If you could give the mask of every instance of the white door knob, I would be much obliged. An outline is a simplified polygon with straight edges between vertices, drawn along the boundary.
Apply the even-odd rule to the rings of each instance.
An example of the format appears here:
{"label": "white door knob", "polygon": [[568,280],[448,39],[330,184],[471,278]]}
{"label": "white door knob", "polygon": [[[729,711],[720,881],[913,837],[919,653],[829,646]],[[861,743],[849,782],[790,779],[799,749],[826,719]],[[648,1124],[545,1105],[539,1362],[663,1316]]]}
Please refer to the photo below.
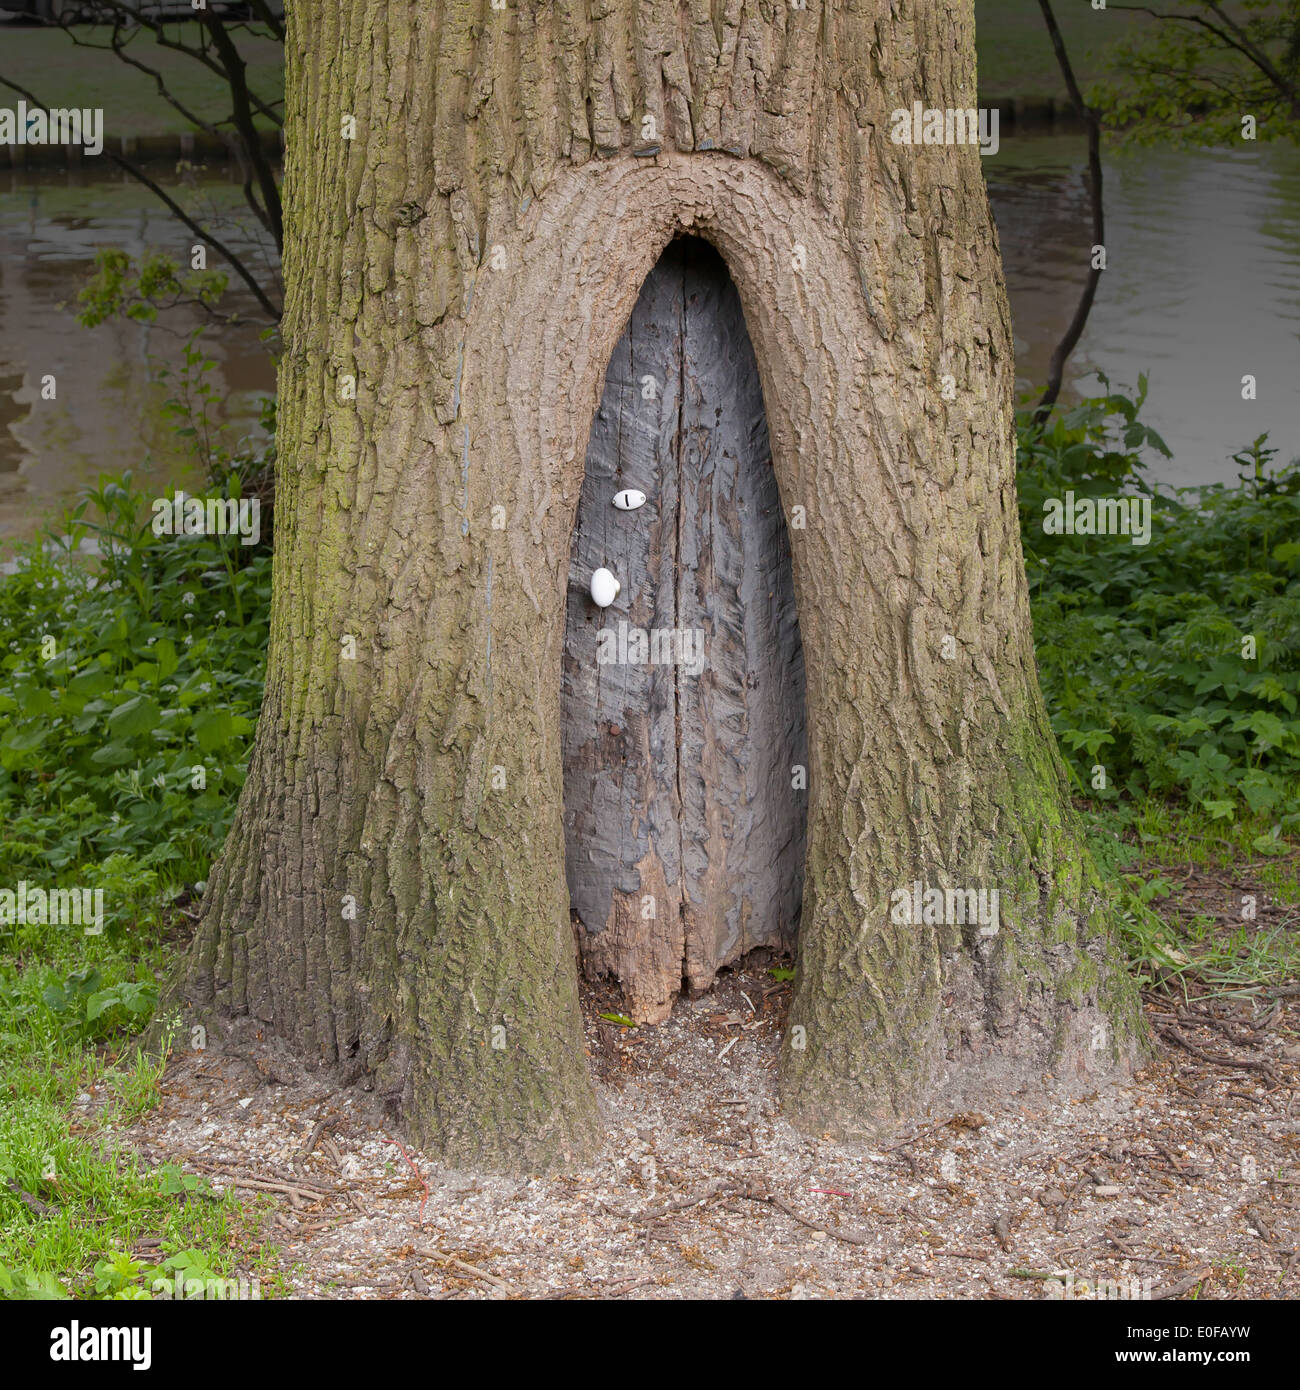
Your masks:
{"label": "white door knob", "polygon": [[590,589],[592,599],[601,608],[608,607],[620,591],[621,584],[608,569],[602,567],[594,571],[591,578]]}

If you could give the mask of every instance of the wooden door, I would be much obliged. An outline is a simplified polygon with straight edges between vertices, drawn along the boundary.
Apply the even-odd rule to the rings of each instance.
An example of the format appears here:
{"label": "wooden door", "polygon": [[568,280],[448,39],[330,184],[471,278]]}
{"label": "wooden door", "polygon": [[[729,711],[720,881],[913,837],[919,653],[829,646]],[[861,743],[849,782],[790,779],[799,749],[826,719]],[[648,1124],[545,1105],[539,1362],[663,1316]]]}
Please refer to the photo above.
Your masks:
{"label": "wooden door", "polygon": [[[757,946],[791,947],[801,901],[807,776],[803,665],[785,523],[771,459],[758,374],[739,301],[722,259],[702,241],[673,241],[647,280],[611,361],[590,440],[573,542],[563,675],[563,745],[567,875],[572,908],[579,919],[586,970],[621,980],[628,1009],[640,1020],[665,1018],[680,987],[706,988],[719,968]],[[622,586],[611,606],[601,610],[590,597],[591,574],[603,566]],[[628,489],[646,494],[637,510],[618,510],[613,497]]]}

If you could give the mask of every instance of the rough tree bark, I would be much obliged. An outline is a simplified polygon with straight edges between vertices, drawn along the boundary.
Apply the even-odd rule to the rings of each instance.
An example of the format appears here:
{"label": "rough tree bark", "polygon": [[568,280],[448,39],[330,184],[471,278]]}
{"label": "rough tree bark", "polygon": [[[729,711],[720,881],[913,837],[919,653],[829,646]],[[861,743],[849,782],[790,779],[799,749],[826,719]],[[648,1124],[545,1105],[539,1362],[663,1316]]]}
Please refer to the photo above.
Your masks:
{"label": "rough tree bark", "polygon": [[[201,1009],[253,1016],[317,1059],[367,1070],[427,1148],[485,1166],[542,1168],[592,1153],[600,1126],[584,1060],[564,875],[559,697],[570,536],[604,371],[645,278],[673,234],[687,229],[715,244],[736,283],[755,350],[782,505],[808,515],[790,541],[807,676],[810,776],[805,892],[792,1019],[783,1059],[785,1105],[800,1123],[846,1135],[873,1133],[949,1093],[1125,1064],[1135,1043],[1133,999],[1110,960],[1100,888],[1077,833],[1036,680],[1014,493],[1011,336],[998,252],[975,147],[894,145],[889,114],[898,107],[975,104],[971,0],[861,0],[801,6],[734,0],[586,4],[432,0],[307,0],[290,7],[287,42],[286,281],[273,623],[264,714],[236,821],[211,881],[187,970],[187,997]],[[1001,931],[894,923],[890,895],[910,884],[1001,889]]]}

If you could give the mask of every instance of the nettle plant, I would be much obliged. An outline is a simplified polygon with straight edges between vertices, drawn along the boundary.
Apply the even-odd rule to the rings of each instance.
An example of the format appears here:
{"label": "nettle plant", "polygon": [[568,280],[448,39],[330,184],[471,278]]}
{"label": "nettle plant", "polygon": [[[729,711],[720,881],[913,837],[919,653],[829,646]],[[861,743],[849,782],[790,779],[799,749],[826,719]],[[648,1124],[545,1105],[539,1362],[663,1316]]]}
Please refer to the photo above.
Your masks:
{"label": "nettle plant", "polygon": [[[245,547],[232,535],[153,535],[147,498],[127,475],[101,481],[65,519],[62,535],[19,552],[16,571],[0,584],[0,621],[10,637],[0,663],[0,880],[104,886],[108,926],[133,923],[156,908],[158,884],[189,884],[202,877],[225,834],[244,775],[261,696],[270,593],[270,547]],[[227,494],[238,497],[239,473],[231,470],[224,481]],[[99,555],[81,555],[83,540],[94,537]]]}
{"label": "nettle plant", "polygon": [[[1053,725],[1077,791],[1105,802],[1127,794],[1182,797],[1215,819],[1264,818],[1272,825],[1255,843],[1261,850],[1300,826],[1300,463],[1277,469],[1264,436],[1233,458],[1241,468],[1238,484],[1158,491],[1145,479],[1145,450],[1169,453],[1161,438],[1138,419],[1148,385],[1142,377],[1135,397],[1113,392],[1103,376],[1106,393],[1059,413],[1042,429],[1023,411],[1019,418],[1019,500],[1040,674]],[[1151,543],[1133,546],[1126,536],[1046,535],[1043,503],[1072,490],[1079,498],[1141,493],[1152,501]]]}

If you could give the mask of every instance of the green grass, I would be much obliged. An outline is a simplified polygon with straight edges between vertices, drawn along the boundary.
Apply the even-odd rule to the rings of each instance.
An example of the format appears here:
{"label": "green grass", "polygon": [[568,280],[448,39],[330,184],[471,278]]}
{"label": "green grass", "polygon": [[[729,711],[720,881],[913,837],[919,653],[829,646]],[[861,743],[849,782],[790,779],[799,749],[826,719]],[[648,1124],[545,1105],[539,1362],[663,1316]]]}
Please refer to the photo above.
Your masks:
{"label": "green grass", "polygon": [[70,977],[92,968],[106,981],[152,983],[168,954],[159,932],[85,937],[68,928],[25,927],[5,940],[6,960],[0,970],[0,1297],[145,1297],[154,1279],[171,1277],[177,1267],[227,1278],[256,1266],[257,1213],[211,1192],[205,1181],[168,1163],[151,1169],[121,1145],[116,1133],[157,1103],[160,1066],[126,1039],[130,1021],[89,1031],[79,1018],[49,1007],[49,998]]}
{"label": "green grass", "polygon": [[[233,536],[154,536],[146,498],[127,477],[102,481],[62,522],[63,546],[21,548],[18,572],[0,581],[0,625],[12,637],[0,652],[0,886],[12,893],[20,882],[103,891],[102,932],[12,920],[0,923],[0,1296],[143,1298],[158,1277],[223,1278],[253,1269],[256,1211],[209,1192],[206,1182],[169,1164],[151,1170],[124,1150],[117,1135],[158,1100],[159,1066],[130,1040],[152,1017],[181,904],[196,895],[228,825],[245,770],[262,687],[270,589],[270,546],[241,547]],[[177,442],[214,482],[209,491],[238,497],[242,471],[257,462],[226,451],[212,422],[214,401],[204,364],[190,351],[180,374],[166,382]],[[102,555],[93,566],[75,557],[77,542],[93,535]]]}
{"label": "green grass", "polygon": [[[153,79],[108,52],[75,45],[68,35],[58,30],[6,28],[0,41],[0,74],[30,89],[45,105],[72,105],[104,109],[104,137],[173,135],[194,129],[178,112],[158,96]],[[127,48],[133,57],[159,72],[175,98],[206,121],[220,120],[230,114],[229,88],[218,76],[192,58],[161,48],[143,31]],[[236,33],[235,41],[247,64],[249,88],[267,102],[283,96],[283,48],[272,40]],[[88,42],[105,43],[108,29],[77,27],[76,34]],[[199,26],[178,26],[187,43]],[[11,104],[17,96],[5,88],[3,102]],[[266,127],[274,124],[259,116],[258,123]]]}
{"label": "green grass", "polygon": [[[1185,805],[1150,798],[1102,809],[1084,808],[1090,846],[1116,893],[1122,946],[1137,977],[1145,983],[1200,997],[1247,996],[1300,979],[1300,849],[1290,842],[1281,855],[1262,856],[1253,848],[1264,822],[1248,818],[1228,827]],[[1180,899],[1178,889],[1182,873],[1213,870],[1222,889],[1218,907],[1244,913],[1247,898],[1254,898],[1254,916],[1207,915]],[[1260,918],[1266,894],[1283,907],[1281,921],[1267,924]]]}

